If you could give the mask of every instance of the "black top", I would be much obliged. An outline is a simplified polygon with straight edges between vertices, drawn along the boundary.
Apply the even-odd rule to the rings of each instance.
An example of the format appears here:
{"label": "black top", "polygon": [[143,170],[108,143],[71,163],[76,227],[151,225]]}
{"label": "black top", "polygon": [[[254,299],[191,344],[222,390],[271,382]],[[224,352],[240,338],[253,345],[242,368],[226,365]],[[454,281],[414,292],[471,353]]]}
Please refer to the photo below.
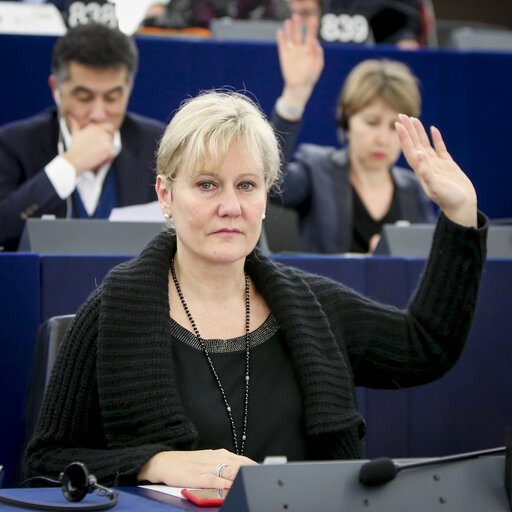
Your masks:
{"label": "black top", "polygon": [[384,224],[391,224],[403,218],[399,202],[396,185],[394,188],[391,203],[388,211],[381,219],[377,220],[371,216],[354,187],[352,185],[353,201],[353,236],[351,252],[358,253],[367,253],[369,249],[369,241],[373,235],[380,233],[381,229]]}
{"label": "black top", "polygon": [[[292,367],[290,355],[274,317],[270,315],[266,321],[250,335],[250,380],[247,437],[245,455],[260,463],[268,455],[285,455],[290,460],[307,460],[306,439],[303,404],[297,379]],[[211,449],[224,448],[234,452],[234,443],[229,419],[219,390],[201,346],[194,334],[172,320],[173,347],[179,392],[188,415],[198,429],[198,449]],[[232,409],[239,445],[242,430],[245,393],[245,335],[226,340],[205,340],[206,346]]]}

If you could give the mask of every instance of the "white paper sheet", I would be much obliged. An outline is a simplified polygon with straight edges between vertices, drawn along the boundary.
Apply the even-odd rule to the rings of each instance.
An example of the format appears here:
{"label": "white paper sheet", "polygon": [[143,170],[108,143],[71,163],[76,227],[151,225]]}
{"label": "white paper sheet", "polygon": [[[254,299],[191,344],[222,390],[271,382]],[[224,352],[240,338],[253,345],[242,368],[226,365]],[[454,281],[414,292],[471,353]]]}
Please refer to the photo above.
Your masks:
{"label": "white paper sheet", "polygon": [[148,485],[143,485],[139,487],[159,492],[181,498],[186,499],[182,496],[181,491],[184,488],[178,487],[174,487],[158,484],[159,485],[153,484]]}
{"label": "white paper sheet", "polygon": [[160,205],[157,200],[149,203],[137,205],[115,208],[111,212],[109,219],[111,221],[147,222],[165,222]]}

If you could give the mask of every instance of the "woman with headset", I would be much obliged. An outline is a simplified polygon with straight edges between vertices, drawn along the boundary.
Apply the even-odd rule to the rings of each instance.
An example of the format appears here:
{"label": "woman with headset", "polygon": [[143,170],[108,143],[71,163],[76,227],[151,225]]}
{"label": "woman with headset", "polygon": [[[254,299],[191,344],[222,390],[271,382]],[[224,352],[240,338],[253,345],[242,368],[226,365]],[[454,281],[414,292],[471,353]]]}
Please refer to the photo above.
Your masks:
{"label": "woman with headset", "polygon": [[286,162],[280,194],[271,195],[272,202],[298,210],[300,227],[300,249],[306,252],[329,253],[371,253],[375,249],[382,224],[404,220],[415,222],[433,222],[434,211],[415,174],[395,165],[401,153],[400,143],[394,127],[400,113],[415,117],[419,116],[421,99],[416,78],[405,65],[397,61],[372,59],[361,62],[349,74],[342,89],[337,106],[337,122],[347,143],[341,149],[303,143],[292,156],[302,114],[323,69],[323,51],[317,39],[317,21],[309,20],[307,34],[303,37],[302,23],[297,16],[285,22],[284,29],[278,32],[278,49],[284,84],[283,91],[275,106],[273,123],[283,142],[283,155]]}

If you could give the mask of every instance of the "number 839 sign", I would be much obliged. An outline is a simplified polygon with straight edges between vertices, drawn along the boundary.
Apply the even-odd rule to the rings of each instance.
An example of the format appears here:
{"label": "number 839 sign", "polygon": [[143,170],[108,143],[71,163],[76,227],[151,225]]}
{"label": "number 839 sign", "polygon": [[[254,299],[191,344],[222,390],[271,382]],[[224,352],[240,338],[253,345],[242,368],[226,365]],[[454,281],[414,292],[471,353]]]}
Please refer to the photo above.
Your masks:
{"label": "number 839 sign", "polygon": [[368,21],[363,15],[357,14],[352,15],[348,14],[338,14],[329,13],[324,15],[321,20],[320,31],[320,38],[326,42],[356,43],[360,44],[366,42],[370,35],[370,29]]}

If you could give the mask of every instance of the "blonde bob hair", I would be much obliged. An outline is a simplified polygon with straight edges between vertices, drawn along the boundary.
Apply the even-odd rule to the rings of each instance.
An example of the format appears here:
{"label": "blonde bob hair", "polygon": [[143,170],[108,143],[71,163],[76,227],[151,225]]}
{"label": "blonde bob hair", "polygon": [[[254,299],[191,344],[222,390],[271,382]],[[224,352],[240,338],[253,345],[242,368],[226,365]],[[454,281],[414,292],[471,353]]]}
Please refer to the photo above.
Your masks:
{"label": "blonde bob hair", "polygon": [[159,147],[157,157],[157,173],[171,184],[178,172],[193,173],[201,171],[214,171],[221,166],[231,147],[235,145],[256,169],[262,169],[267,192],[278,179],[280,164],[280,156],[278,143],[273,129],[263,113],[253,101],[243,94],[232,91],[220,90],[204,91],[198,96],[184,101],[166,129]]}
{"label": "blonde bob hair", "polygon": [[386,59],[379,60],[375,59],[368,59],[355,66],[348,75],[341,92],[337,106],[337,120],[344,130],[348,130],[348,119],[364,108],[376,98],[380,98],[397,112],[412,116],[419,117],[421,106],[421,97],[417,79],[406,65],[400,62]]}

